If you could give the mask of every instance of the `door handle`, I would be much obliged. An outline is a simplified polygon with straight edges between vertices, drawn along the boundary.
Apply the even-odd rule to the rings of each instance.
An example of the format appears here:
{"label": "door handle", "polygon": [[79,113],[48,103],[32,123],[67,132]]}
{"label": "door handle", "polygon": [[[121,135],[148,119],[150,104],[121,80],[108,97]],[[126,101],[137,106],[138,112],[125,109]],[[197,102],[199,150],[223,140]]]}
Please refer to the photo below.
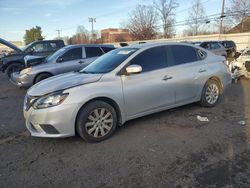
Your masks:
{"label": "door handle", "polygon": [[202,73],[207,71],[205,69],[201,69],[197,72]]}
{"label": "door handle", "polygon": [[85,63],[85,61],[81,60],[83,61],[79,61],[78,63],[81,64]]}
{"label": "door handle", "polygon": [[165,81],[166,81],[173,78],[172,76],[165,75],[162,80]]}

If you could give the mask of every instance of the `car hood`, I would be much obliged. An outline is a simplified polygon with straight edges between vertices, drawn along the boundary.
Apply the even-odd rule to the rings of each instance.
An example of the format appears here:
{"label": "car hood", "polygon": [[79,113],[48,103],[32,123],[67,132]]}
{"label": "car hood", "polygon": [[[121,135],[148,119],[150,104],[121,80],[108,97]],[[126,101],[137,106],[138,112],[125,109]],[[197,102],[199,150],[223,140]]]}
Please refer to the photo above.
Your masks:
{"label": "car hood", "polygon": [[40,96],[48,94],[53,92],[62,90],[74,87],[81,85],[95,82],[99,81],[102,76],[102,74],[85,74],[77,72],[73,72],[71,73],[67,73],[52,77],[42,81],[38,83],[33,86],[28,90],[27,94],[31,96]]}
{"label": "car hood", "polygon": [[19,53],[20,53],[24,52],[19,48],[13,44],[1,38],[0,39],[0,43],[14,50]]}

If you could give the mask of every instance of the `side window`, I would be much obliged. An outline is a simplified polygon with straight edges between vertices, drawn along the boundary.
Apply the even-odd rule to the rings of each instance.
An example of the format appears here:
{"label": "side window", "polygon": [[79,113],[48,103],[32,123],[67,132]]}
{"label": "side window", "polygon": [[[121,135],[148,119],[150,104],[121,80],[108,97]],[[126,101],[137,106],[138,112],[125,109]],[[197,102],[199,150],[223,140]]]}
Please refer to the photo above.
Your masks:
{"label": "side window", "polygon": [[81,47],[77,48],[71,49],[65,53],[64,54],[62,57],[63,61],[68,61],[73,60],[82,59],[82,48]]}
{"label": "side window", "polygon": [[103,54],[102,50],[98,47],[85,47],[86,55],[87,58],[96,57],[103,55]]}
{"label": "side window", "polygon": [[133,64],[140,65],[142,68],[142,72],[145,72],[163,68],[167,67],[166,53],[165,46],[161,46],[163,47],[155,47],[142,52],[135,57],[130,61],[130,65],[135,65]]}
{"label": "side window", "polygon": [[197,52],[198,60],[202,60],[206,58],[207,54],[205,51],[198,49],[197,48]]}
{"label": "side window", "polygon": [[211,47],[209,48],[213,49],[217,49],[221,48],[219,44],[217,43],[211,43],[210,45]]}
{"label": "side window", "polygon": [[178,45],[171,45],[172,53],[174,60],[174,64],[177,65],[189,63],[194,62],[198,60],[197,55],[196,49],[190,46]]}
{"label": "side window", "polygon": [[104,52],[106,53],[115,49],[116,48],[110,47],[101,47]]}
{"label": "side window", "polygon": [[210,47],[211,46],[207,43],[202,43],[200,46],[206,49],[209,49]]}
{"label": "side window", "polygon": [[45,52],[46,50],[46,48],[45,43],[39,43],[35,44],[32,48],[34,52]]}

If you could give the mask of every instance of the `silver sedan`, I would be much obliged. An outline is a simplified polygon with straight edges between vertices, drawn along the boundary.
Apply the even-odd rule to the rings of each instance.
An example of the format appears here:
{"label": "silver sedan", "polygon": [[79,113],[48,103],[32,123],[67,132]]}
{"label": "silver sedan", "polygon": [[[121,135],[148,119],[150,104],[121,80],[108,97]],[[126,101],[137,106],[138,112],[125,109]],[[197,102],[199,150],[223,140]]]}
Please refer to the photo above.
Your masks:
{"label": "silver sedan", "polygon": [[79,72],[72,73],[56,76],[40,82],[29,89],[25,98],[24,109],[24,114],[26,121],[26,125],[32,136],[45,137],[66,137],[75,135],[76,131],[84,140],[95,142],[104,140],[111,136],[114,132],[117,126],[122,125],[129,120],[175,107],[199,101],[202,106],[209,107],[215,106],[218,102],[224,90],[231,82],[231,77],[225,62],[225,58],[214,54],[202,48],[190,44],[174,43],[153,43],[130,46],[114,50],[98,58],[91,64]]}

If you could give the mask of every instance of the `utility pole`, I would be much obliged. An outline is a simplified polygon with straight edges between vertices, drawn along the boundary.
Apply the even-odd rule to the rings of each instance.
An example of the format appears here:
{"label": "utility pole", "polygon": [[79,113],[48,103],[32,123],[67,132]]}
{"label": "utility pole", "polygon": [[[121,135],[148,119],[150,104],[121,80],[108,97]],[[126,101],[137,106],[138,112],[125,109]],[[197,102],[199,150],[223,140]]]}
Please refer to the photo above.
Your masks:
{"label": "utility pole", "polygon": [[92,38],[91,36],[93,42],[94,36],[94,23],[96,22],[96,18],[92,18],[94,17],[90,18],[89,19],[90,24],[91,22],[92,30]]}
{"label": "utility pole", "polygon": [[220,29],[219,33],[222,34],[223,30],[222,32],[223,28],[223,18],[225,17],[224,12],[225,0],[222,0],[222,6],[220,20]]}
{"label": "utility pole", "polygon": [[58,39],[60,39],[60,32],[63,30],[58,30],[60,29],[56,30],[58,34]]}

